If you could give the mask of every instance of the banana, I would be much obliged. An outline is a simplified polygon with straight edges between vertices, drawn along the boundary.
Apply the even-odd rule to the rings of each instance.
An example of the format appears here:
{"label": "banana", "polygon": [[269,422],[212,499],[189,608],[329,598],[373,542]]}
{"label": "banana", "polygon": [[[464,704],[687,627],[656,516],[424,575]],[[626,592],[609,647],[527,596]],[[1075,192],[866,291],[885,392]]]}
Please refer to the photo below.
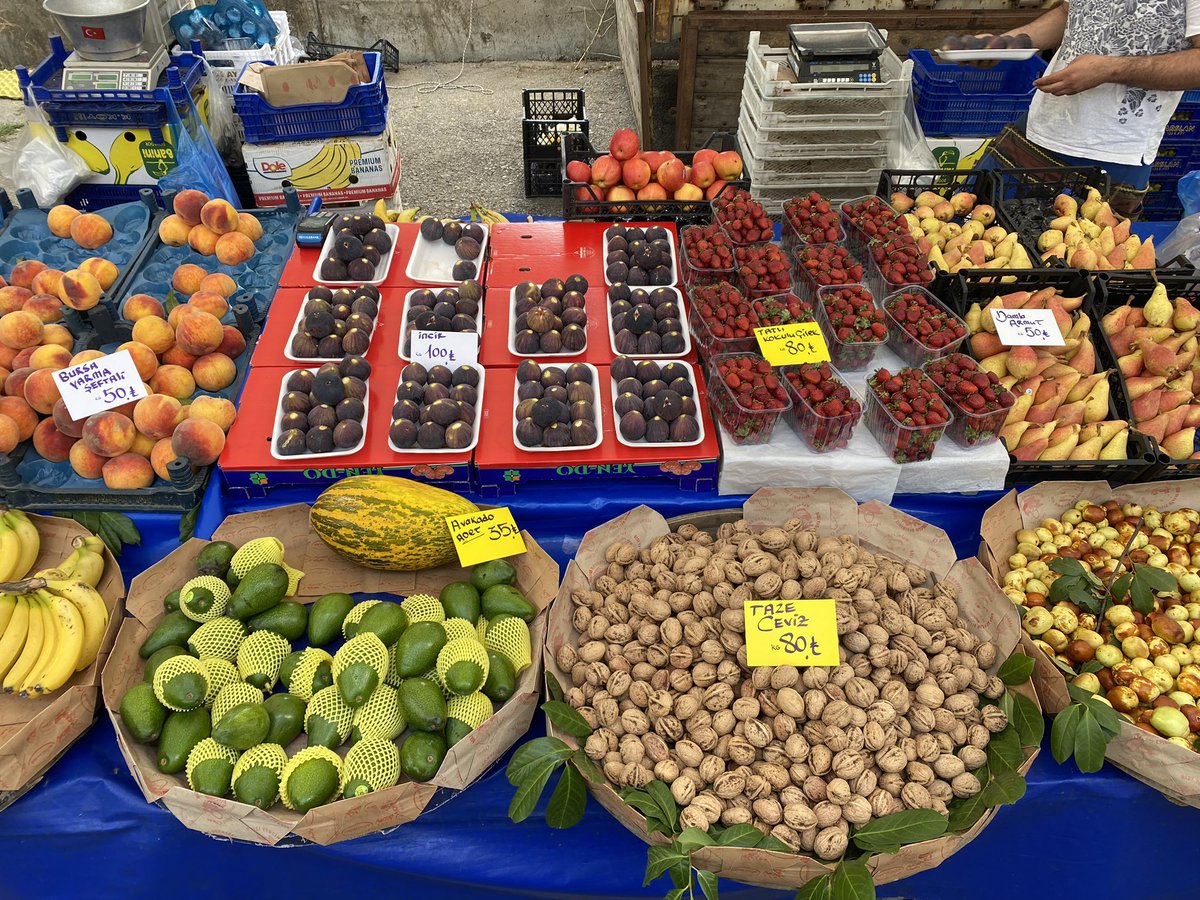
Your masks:
{"label": "banana", "polygon": [[16,531],[12,529],[4,518],[0,516],[0,582],[7,582],[19,576],[16,574],[23,555],[19,537]]}
{"label": "banana", "polygon": [[6,675],[16,661],[24,646],[28,630],[30,614],[29,598],[23,594],[6,594],[4,598],[12,598],[14,602],[12,614],[0,638],[0,677]]}
{"label": "banana", "polygon": [[384,221],[385,223],[390,221],[386,200],[380,197],[375,203],[373,209],[373,214]]}
{"label": "banana", "polygon": [[83,648],[79,656],[76,671],[85,668],[95,660],[108,622],[108,611],[100,594],[90,585],[80,580],[55,580],[42,583],[35,579],[29,583],[31,588],[36,589],[44,588],[68,600],[78,609],[84,623],[84,635]]}
{"label": "banana", "polygon": [[[109,161],[101,150],[90,141],[85,138],[80,138],[76,132],[68,132],[67,146],[82,158],[92,172],[102,175],[107,174],[111,169]],[[124,179],[114,182],[118,184],[125,184]]]}
{"label": "banana", "polygon": [[477,218],[478,221],[486,225],[493,225],[507,222],[508,221],[504,215],[494,210],[481,206],[476,203],[472,203],[471,210],[473,220]]}
{"label": "banana", "polygon": [[16,595],[11,593],[0,593],[0,637],[4,634],[13,617],[16,606]]}
{"label": "banana", "polygon": [[44,654],[45,666],[38,666],[38,674],[29,686],[38,694],[48,694],[62,687],[77,670],[77,664],[84,647],[85,631],[84,621],[78,609],[69,601],[61,596],[53,595],[46,591],[39,591],[37,596],[47,603],[55,632],[55,649],[47,660]]}
{"label": "banana", "polygon": [[28,629],[22,650],[8,671],[3,682],[3,690],[8,693],[18,690],[24,683],[39,658],[45,642],[45,620],[42,613],[43,602],[35,596],[27,596],[29,607]]}
{"label": "banana", "polygon": [[414,222],[423,220],[429,216],[423,216],[419,219],[416,217],[421,207],[417,206],[406,209],[398,213],[394,221],[399,222]]}
{"label": "banana", "polygon": [[[51,576],[41,575],[41,577],[53,577],[59,580],[79,580],[95,587],[103,575],[105,564],[103,556],[103,544],[98,538],[90,537],[76,537],[73,542],[74,551],[60,566],[61,579],[58,574]],[[97,543],[101,549],[96,549]]]}
{"label": "banana", "polygon": [[58,621],[53,609],[53,599],[45,592],[36,590],[35,594],[39,607],[43,630],[43,642],[37,658],[26,674],[20,685],[14,688],[23,697],[35,697],[41,692],[38,688],[42,674],[48,670],[60,647],[61,637]]}
{"label": "banana", "polygon": [[[314,159],[292,170],[290,181],[293,186],[301,190],[324,188],[340,188],[349,185],[352,174],[350,163],[351,158],[357,159],[359,154],[356,143],[345,141],[337,141],[326,144]],[[348,148],[349,143],[354,145],[352,150]]]}
{"label": "banana", "polygon": [[25,578],[32,569],[40,550],[40,534],[35,526],[21,510],[9,509],[3,513],[3,519],[17,535],[21,549],[21,555],[15,569],[9,577],[15,579]]}

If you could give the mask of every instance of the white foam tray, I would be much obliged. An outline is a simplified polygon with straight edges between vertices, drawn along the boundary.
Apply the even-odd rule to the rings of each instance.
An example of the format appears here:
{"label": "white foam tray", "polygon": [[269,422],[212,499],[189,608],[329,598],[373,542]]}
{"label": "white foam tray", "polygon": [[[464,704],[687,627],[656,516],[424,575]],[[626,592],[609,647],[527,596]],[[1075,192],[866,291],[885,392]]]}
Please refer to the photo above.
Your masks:
{"label": "white foam tray", "polygon": [[[596,448],[602,443],[603,439],[601,391],[599,380],[598,371],[595,366],[589,363],[582,363],[591,371],[594,397],[593,405],[595,417],[594,422],[597,438],[593,443],[586,445],[572,445],[564,447],[526,447],[517,440],[516,429],[517,425],[516,410],[520,402],[518,398],[516,371],[512,369],[513,375],[512,387],[513,403],[512,437],[514,446],[519,450],[531,452],[546,452],[555,453],[574,450],[579,451],[584,451]],[[566,366],[552,366],[566,370]]]}
{"label": "white foam tray", "polygon": [[[365,444],[369,414],[369,399],[370,395],[369,378],[367,382],[367,395],[363,398],[364,408],[364,416],[361,421],[363,436],[354,447],[346,449],[336,449],[327,453],[315,454],[309,453],[290,455],[283,455],[277,452],[277,441],[282,432],[281,424],[283,416],[282,401],[288,392],[286,385],[290,375],[302,369],[293,369],[284,373],[281,379],[280,390],[275,409],[275,416],[270,448],[271,455],[276,459],[286,462],[296,460],[318,460],[357,453]],[[315,374],[319,367],[307,369]]]}
{"label": "white foam tray", "polygon": [[[473,424],[473,440],[467,447],[460,449],[443,448],[437,449],[428,449],[416,447],[406,449],[397,447],[392,441],[389,428],[388,446],[393,452],[403,454],[454,454],[469,453],[474,450],[479,441],[486,375],[484,367],[478,363],[470,365],[479,373],[479,382],[477,386],[477,401],[475,405],[475,416]],[[402,382],[398,381],[397,388]]]}
{"label": "white foam tray", "polygon": [[375,277],[369,281],[355,280],[337,281],[321,279],[320,272],[322,262],[331,255],[331,249],[336,236],[331,228],[322,247],[320,255],[313,271],[313,276],[314,283],[328,286],[346,287],[356,287],[363,284],[379,285],[387,278],[396,250],[399,233],[398,225],[390,223],[385,225],[385,231],[393,243],[387,254],[381,256],[380,263],[376,266]]}
{"label": "white foam tray", "polygon": [[[459,258],[453,246],[445,243],[440,238],[436,241],[429,241],[418,234],[406,268],[406,276],[413,281],[420,283],[451,285],[460,284],[460,279],[452,278],[452,268]],[[479,256],[474,261],[477,268],[476,278],[481,280],[483,268],[490,236],[490,228],[487,224],[477,223],[481,225],[484,233]]]}
{"label": "white foam tray", "polygon": [[[705,438],[704,418],[700,407],[699,392],[695,368],[689,363],[683,360],[669,359],[665,362],[675,363],[686,367],[694,390],[692,398],[697,407],[696,419],[699,425],[699,435],[695,440],[684,442],[665,441],[667,442],[633,441],[628,440],[621,434],[620,417],[616,414],[617,382],[615,378],[611,378],[611,407],[614,419],[614,431],[619,442],[633,448],[668,448],[693,446],[702,443]],[[632,360],[647,359],[658,361],[658,357],[630,356]]]}

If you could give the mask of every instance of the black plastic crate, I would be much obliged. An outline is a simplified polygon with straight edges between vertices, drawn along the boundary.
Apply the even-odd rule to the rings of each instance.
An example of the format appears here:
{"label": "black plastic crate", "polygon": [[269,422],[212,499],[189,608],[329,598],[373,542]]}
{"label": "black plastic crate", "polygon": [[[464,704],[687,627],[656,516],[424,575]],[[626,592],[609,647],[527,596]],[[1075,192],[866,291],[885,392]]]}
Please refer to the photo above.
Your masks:
{"label": "black plastic crate", "polygon": [[531,159],[524,162],[525,196],[530,198],[537,197],[557,197],[561,190],[561,183],[560,164],[559,160],[541,160]]}
{"label": "black plastic crate", "polygon": [[523,91],[524,118],[544,120],[583,120],[587,118],[585,110],[585,92],[581,89],[561,89],[527,89]]}
{"label": "black plastic crate", "polygon": [[[562,146],[561,169],[561,187],[563,199],[563,219],[568,220],[619,221],[673,221],[681,228],[689,225],[708,224],[711,220],[711,201],[707,199],[696,201],[657,200],[641,201],[614,201],[599,200],[588,185],[567,180],[566,167],[569,162],[579,160],[591,164],[601,155],[585,137],[568,135]],[[734,132],[714,132],[701,149],[709,148],[721,152],[740,149]],[[725,191],[736,189],[750,190],[750,179],[744,175],[740,180],[728,182]],[[696,151],[675,151],[675,156],[690,166]],[[583,196],[576,196],[577,190]]]}
{"label": "black plastic crate", "polygon": [[377,52],[381,54],[383,69],[399,73],[400,66],[399,52],[397,47],[386,40],[381,38],[369,47],[360,47],[331,43],[320,40],[315,33],[310,31],[307,35],[304,42],[304,52],[307,57],[314,60],[325,59],[340,53],[357,51],[368,52]]}
{"label": "black plastic crate", "polygon": [[561,160],[563,144],[568,135],[579,135],[586,139],[589,133],[589,122],[585,120],[533,119],[527,118],[522,121],[523,133],[523,156],[526,163],[534,160],[551,161],[557,166]]}
{"label": "black plastic crate", "polygon": [[[1200,308],[1200,272],[1179,270],[1160,270],[1156,275],[1145,272],[1106,272],[1097,278],[1097,287],[1094,305],[1097,322],[1108,312],[1127,304],[1136,307],[1143,307],[1150,297],[1157,283],[1163,283],[1172,302],[1178,297],[1184,297]],[[1200,460],[1181,459],[1175,460],[1162,451],[1152,436],[1146,438],[1154,445],[1158,458],[1155,465],[1138,480],[1149,481],[1181,477],[1195,477],[1200,474]],[[1102,364],[1115,369],[1117,357],[1107,335],[1104,335]],[[1116,376],[1121,383],[1123,396],[1129,396],[1125,378],[1118,370]],[[1193,453],[1200,447],[1194,446]]]}
{"label": "black plastic crate", "polygon": [[[978,302],[982,308],[996,297],[1023,290],[1033,291],[1053,287],[1065,296],[1085,296],[1081,310],[1092,317],[1090,336],[1097,354],[1096,372],[1114,367],[1096,313],[1096,278],[1083,270],[1058,268],[1039,270],[1011,270],[1004,273],[1009,280],[1001,282],[989,273],[960,273],[958,279],[934,293],[955,312],[965,318],[971,305]],[[1154,440],[1131,428],[1128,446],[1129,459],[1121,460],[1020,461],[1011,457],[1006,485],[1011,486],[1047,481],[1103,479],[1114,485],[1144,480],[1147,473],[1160,464],[1160,455]],[[1109,375],[1110,393],[1109,419],[1129,421],[1129,406],[1123,383],[1116,372]]]}
{"label": "black plastic crate", "polygon": [[[998,169],[993,171],[993,176],[997,181],[997,207],[1016,230],[1027,249],[1037,247],[1038,238],[1055,216],[1052,207],[1054,199],[1059,193],[1067,193],[1082,201],[1087,196],[1087,187],[1094,187],[1106,200],[1111,194],[1111,182],[1107,173],[1100,167],[1049,167],[1024,169]],[[1036,264],[1040,258],[1040,253],[1032,258]]]}

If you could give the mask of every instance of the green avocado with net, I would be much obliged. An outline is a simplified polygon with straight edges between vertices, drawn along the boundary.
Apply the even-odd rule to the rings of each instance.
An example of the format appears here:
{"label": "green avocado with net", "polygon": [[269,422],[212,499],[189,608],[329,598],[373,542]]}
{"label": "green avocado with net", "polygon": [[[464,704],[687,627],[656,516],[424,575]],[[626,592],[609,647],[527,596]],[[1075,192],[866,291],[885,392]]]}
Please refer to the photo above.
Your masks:
{"label": "green avocado with net", "polygon": [[400,751],[400,759],[401,769],[404,775],[417,782],[427,782],[435,776],[447,752],[446,739],[439,733],[417,732],[410,735],[404,742]]}
{"label": "green avocado with net", "polygon": [[498,585],[510,585],[516,580],[516,570],[506,559],[499,559],[477,565],[473,568],[469,577],[471,585],[482,594],[489,588]]}
{"label": "green avocado with net", "polygon": [[440,591],[439,599],[445,611],[447,618],[462,618],[476,625],[481,613],[481,603],[480,592],[469,582],[461,581],[448,584]]}
{"label": "green avocado with net", "polygon": [[439,653],[448,640],[444,627],[440,623],[424,621],[414,623],[407,628],[395,645],[393,658],[396,674],[401,678],[413,678],[430,670],[435,664]]}
{"label": "green avocado with net", "polygon": [[271,608],[248,619],[246,623],[249,632],[265,630],[274,632],[290,642],[296,641],[305,633],[309,615],[307,606],[301,603],[292,601],[284,601]]}
{"label": "green avocado with net", "polygon": [[375,668],[364,662],[355,662],[343,669],[336,678],[337,685],[343,699],[349,707],[354,708],[362,706],[369,698],[379,684],[379,675]]}
{"label": "green avocado with net", "polygon": [[200,551],[196,560],[196,570],[198,575],[209,575],[224,579],[229,569],[230,563],[237,549],[233,544],[223,541],[213,541]]}
{"label": "green avocado with net", "polygon": [[275,771],[265,766],[254,766],[239,775],[232,785],[235,798],[241,802],[264,809],[273,804],[278,796],[279,786],[279,777]]}
{"label": "green avocado with net", "polygon": [[378,636],[385,646],[393,646],[408,627],[408,616],[398,603],[383,601],[369,608],[359,622],[356,634],[373,633]]}
{"label": "green avocado with net", "polygon": [[291,803],[297,812],[304,813],[330,799],[338,789],[339,781],[339,772],[328,759],[314,758],[304,762],[291,773],[286,786]]}
{"label": "green avocado with net", "polygon": [[533,604],[515,587],[505,584],[497,584],[486,589],[482,595],[482,614],[490,620],[501,615],[511,615],[521,619],[528,623],[536,617],[537,611]]}
{"label": "green avocado with net", "polygon": [[284,692],[273,694],[266,698],[262,704],[268,713],[270,724],[264,743],[276,744],[285,747],[302,732],[307,704],[304,700],[292,694]]}
{"label": "green avocado with net", "polygon": [[352,597],[345,593],[336,592],[324,595],[313,603],[309,612],[308,627],[308,638],[310,645],[318,647],[333,643],[342,636],[342,624],[346,616],[356,603]]}
{"label": "green avocado with net", "polygon": [[152,686],[146,682],[139,682],[128,689],[120,703],[120,714],[123,723],[134,739],[142,743],[150,743],[158,739],[169,713],[156,698]]}
{"label": "green avocado with net", "polygon": [[171,645],[161,648],[151,655],[146,661],[144,675],[144,680],[149,683],[152,683],[155,671],[166,660],[178,655],[187,655],[188,651],[183,647],[176,645]]}
{"label": "green avocado with net", "polygon": [[248,571],[233,592],[225,614],[243,620],[251,618],[278,605],[284,598],[288,589],[289,581],[286,571],[280,566],[273,563],[261,563]]}
{"label": "green avocado with net", "polygon": [[165,615],[139,648],[139,656],[144,659],[148,659],[158,650],[168,646],[186,646],[188,637],[202,624],[189,618],[181,611],[177,610]]}
{"label": "green avocado with net", "polygon": [[174,774],[184,771],[189,753],[198,743],[211,735],[211,713],[206,707],[201,707],[185,712],[173,712],[166,719],[159,737],[157,758],[159,770],[165,774]]}

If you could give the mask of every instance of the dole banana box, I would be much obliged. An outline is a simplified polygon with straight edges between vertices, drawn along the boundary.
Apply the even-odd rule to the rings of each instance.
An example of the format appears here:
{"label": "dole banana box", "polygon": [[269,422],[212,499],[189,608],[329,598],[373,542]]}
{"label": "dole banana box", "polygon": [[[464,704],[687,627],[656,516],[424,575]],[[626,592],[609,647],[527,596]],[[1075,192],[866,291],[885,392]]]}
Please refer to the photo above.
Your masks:
{"label": "dole banana box", "polygon": [[243,146],[243,155],[257,206],[264,207],[282,205],[284,187],[294,186],[303,205],[319,194],[327,205],[354,203],[393,195],[397,190],[401,175],[401,161],[396,151],[393,132],[390,128],[380,135],[343,137]]}

